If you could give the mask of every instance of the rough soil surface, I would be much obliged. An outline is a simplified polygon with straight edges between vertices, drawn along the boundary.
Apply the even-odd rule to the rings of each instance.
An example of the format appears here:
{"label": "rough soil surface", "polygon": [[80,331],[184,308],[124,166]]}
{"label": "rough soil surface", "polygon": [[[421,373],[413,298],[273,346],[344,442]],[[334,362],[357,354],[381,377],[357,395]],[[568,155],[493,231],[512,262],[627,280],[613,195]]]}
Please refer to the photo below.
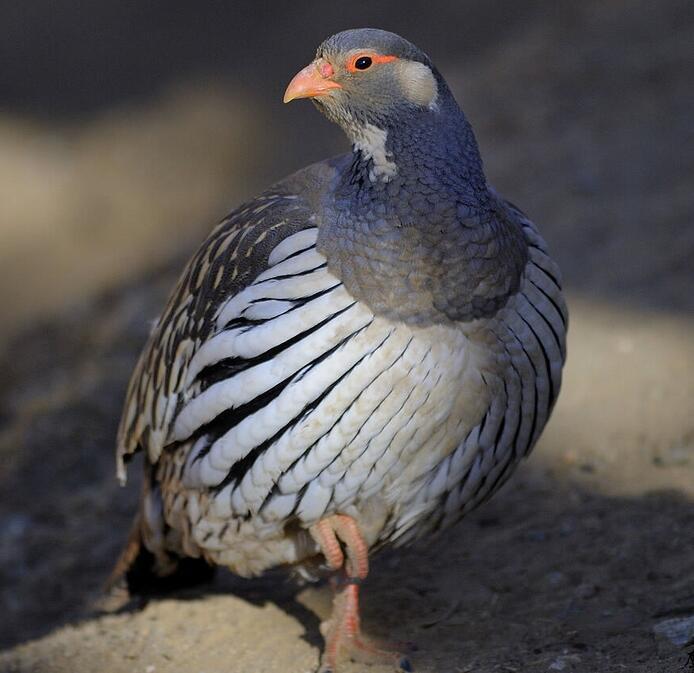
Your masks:
{"label": "rough soil surface", "polygon": [[[686,2],[647,2],[581,3],[581,8],[542,13],[505,31],[494,49],[456,61],[437,58],[477,128],[491,181],[538,220],[565,272],[571,315],[569,357],[563,391],[552,420],[534,454],[499,495],[452,530],[420,547],[387,551],[376,559],[364,591],[364,628],[375,635],[416,642],[420,649],[411,657],[416,671],[431,673],[597,672],[666,673],[694,670],[686,655],[694,640],[694,232],[692,126],[694,9]],[[113,475],[113,443],[125,386],[137,354],[182,262],[163,258],[124,283],[111,274],[107,292],[64,310],[14,339],[0,358],[0,641],[0,671],[19,673],[181,673],[308,673],[317,667],[320,646],[319,621],[328,614],[329,594],[327,587],[298,587],[277,574],[246,582],[221,571],[211,585],[153,600],[133,610],[103,616],[94,609],[101,587],[126,535],[137,497],[138,463],[127,488],[119,489]],[[230,155],[193,155],[202,172],[224,166]],[[229,109],[229,98],[205,97],[206,105]],[[318,115],[304,108],[306,134]],[[206,194],[200,212],[220,198]],[[142,269],[145,256],[139,253],[133,269]],[[185,115],[187,133],[196,127]]]}

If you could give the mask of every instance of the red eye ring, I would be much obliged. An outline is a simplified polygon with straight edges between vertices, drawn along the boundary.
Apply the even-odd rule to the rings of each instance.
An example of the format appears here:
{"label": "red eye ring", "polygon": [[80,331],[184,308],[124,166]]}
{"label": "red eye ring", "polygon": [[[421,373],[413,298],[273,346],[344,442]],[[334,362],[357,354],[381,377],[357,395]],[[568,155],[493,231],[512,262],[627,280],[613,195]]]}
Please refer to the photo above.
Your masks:
{"label": "red eye ring", "polygon": [[397,59],[397,57],[392,55],[383,55],[369,52],[358,54],[349,59],[347,66],[347,70],[353,73],[362,72],[370,67],[374,64],[378,64],[391,62]]}

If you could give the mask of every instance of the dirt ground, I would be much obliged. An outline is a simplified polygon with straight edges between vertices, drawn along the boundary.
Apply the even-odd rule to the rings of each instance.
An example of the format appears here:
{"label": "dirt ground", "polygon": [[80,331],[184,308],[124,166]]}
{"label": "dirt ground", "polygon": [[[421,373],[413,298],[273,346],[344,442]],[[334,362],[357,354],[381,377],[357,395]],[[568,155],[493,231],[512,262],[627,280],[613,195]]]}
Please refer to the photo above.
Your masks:
{"label": "dirt ground", "polygon": [[[372,634],[418,643],[411,662],[420,673],[530,673],[550,671],[589,673],[676,673],[694,669],[687,652],[694,650],[694,473],[694,130],[694,7],[688,2],[633,2],[558,3],[553,12],[528,2],[529,19],[510,14],[499,29],[481,9],[472,12],[480,31],[497,39],[484,50],[449,49],[451,37],[422,44],[440,65],[477,130],[491,182],[538,221],[564,271],[571,315],[567,372],[556,412],[533,455],[496,497],[449,532],[416,548],[386,551],[376,558],[364,590],[364,626]],[[308,673],[316,668],[320,649],[319,623],[330,605],[327,587],[298,587],[279,574],[248,581],[220,571],[212,584],[148,602],[137,609],[105,615],[92,609],[129,526],[136,499],[138,463],[125,490],[115,483],[112,450],[124,390],[136,356],[180,266],[209,220],[272,177],[340,148],[340,139],[311,108],[272,109],[272,120],[218,81],[204,80],[94,116],[66,129],[35,118],[28,131],[13,115],[0,116],[0,149],[12,149],[23,162],[15,169],[8,153],[1,154],[0,282],[6,308],[0,369],[0,671],[18,673]],[[247,154],[248,134],[272,121],[260,156],[237,167]],[[278,89],[304,61],[264,75]],[[289,152],[273,160],[273,133],[284,134]],[[37,170],[48,178],[38,201],[30,187]],[[26,274],[27,258],[41,273]]]}

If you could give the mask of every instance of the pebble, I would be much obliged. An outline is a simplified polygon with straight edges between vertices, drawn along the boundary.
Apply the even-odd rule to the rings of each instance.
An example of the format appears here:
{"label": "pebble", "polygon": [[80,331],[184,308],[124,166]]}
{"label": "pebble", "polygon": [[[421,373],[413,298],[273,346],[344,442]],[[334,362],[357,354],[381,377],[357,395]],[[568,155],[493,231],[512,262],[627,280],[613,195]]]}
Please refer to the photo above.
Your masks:
{"label": "pebble", "polygon": [[675,617],[663,620],[655,624],[653,628],[656,637],[667,640],[679,647],[686,645],[690,640],[694,639],[694,615]]}
{"label": "pebble", "polygon": [[585,582],[580,584],[576,587],[575,594],[578,598],[586,599],[590,598],[594,596],[598,593],[600,589],[597,585],[590,583]]}
{"label": "pebble", "polygon": [[571,670],[569,667],[573,664],[577,664],[581,662],[581,656],[574,654],[568,655],[562,655],[558,657],[549,665],[548,670],[553,671],[558,671]]}
{"label": "pebble", "polygon": [[549,586],[556,588],[566,584],[569,581],[566,575],[560,571],[552,571],[546,575],[546,581]]}
{"label": "pebble", "polygon": [[653,457],[653,464],[659,467],[676,467],[688,465],[690,462],[694,462],[694,447],[683,445],[675,445],[661,450],[658,454]]}
{"label": "pebble", "polygon": [[21,513],[11,513],[4,517],[0,518],[0,566],[7,568],[7,575],[14,579],[18,578],[28,572],[25,556],[27,540],[27,535],[31,528],[32,521],[30,517]]}
{"label": "pebble", "polygon": [[574,521],[568,520],[564,520],[561,524],[559,528],[559,535],[563,537],[569,536],[574,533],[576,529],[576,525]]}

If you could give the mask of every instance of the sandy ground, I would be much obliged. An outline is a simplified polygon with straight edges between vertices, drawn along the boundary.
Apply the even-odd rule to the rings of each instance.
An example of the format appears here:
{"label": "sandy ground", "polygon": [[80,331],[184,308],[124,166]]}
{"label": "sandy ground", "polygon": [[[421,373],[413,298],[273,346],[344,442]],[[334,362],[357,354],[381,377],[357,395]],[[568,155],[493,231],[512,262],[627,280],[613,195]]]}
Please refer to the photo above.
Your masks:
{"label": "sandy ground", "polygon": [[[552,420],[532,457],[497,497],[445,535],[419,548],[387,551],[376,559],[364,593],[364,627],[375,634],[418,643],[414,669],[433,673],[594,672],[674,673],[694,669],[686,660],[694,627],[694,232],[692,125],[694,12],[686,2],[644,2],[587,3],[558,13],[533,10],[533,20],[505,26],[492,50],[439,59],[436,44],[427,45],[459,96],[478,132],[490,180],[539,222],[565,272],[571,313],[570,352],[563,391]],[[0,613],[0,672],[307,673],[317,666],[320,643],[318,624],[329,606],[326,587],[296,587],[280,575],[245,582],[221,571],[212,585],[151,601],[137,610],[104,616],[91,609],[127,531],[137,492],[137,478],[121,490],[113,480],[113,442],[126,382],[148,329],[194,240],[219,213],[272,176],[339,149],[339,137],[309,109],[263,112],[211,80],[178,86],[148,102],[132,103],[68,126],[4,116],[0,122],[1,159],[0,285],[5,313],[0,358]],[[259,127],[264,154],[249,159],[248,145]],[[278,133],[287,138],[287,152],[273,158]],[[26,274],[27,260],[42,273]],[[37,191],[36,174],[46,177]]]}

